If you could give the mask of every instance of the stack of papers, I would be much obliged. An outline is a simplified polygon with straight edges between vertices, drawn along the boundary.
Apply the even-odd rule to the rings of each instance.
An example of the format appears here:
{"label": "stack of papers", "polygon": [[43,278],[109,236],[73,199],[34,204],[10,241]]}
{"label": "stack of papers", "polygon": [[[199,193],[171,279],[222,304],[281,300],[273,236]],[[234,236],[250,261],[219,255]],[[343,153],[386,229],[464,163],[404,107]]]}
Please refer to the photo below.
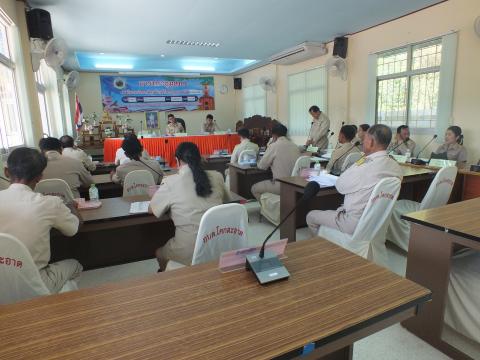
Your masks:
{"label": "stack of papers", "polygon": [[130,214],[137,214],[148,213],[148,209],[149,207],[150,201],[144,201],[140,202],[137,202],[131,203],[130,210]]}
{"label": "stack of papers", "polygon": [[329,174],[320,174],[315,176],[311,176],[306,180],[310,181],[314,181],[317,182],[320,186],[321,187],[330,187],[335,186],[338,176],[333,175]]}

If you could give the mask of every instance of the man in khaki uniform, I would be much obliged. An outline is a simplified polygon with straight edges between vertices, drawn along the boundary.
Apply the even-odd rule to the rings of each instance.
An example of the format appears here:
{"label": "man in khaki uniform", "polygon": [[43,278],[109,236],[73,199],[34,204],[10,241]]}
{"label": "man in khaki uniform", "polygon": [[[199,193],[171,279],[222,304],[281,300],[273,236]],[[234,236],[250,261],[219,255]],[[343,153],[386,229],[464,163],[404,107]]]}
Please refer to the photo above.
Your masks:
{"label": "man in khaki uniform", "polygon": [[50,232],[53,227],[66,236],[73,236],[78,232],[79,219],[74,208],[69,209],[63,202],[60,197],[43,195],[33,191],[37,183],[41,180],[43,171],[47,165],[47,159],[38,150],[27,148],[17,148],[8,156],[7,167],[5,171],[11,182],[9,188],[0,192],[0,232],[12,235],[25,245],[33,259],[47,288],[53,293],[59,292],[67,281],[78,277],[82,270],[82,266],[77,260],[71,259],[62,260],[54,263],[50,263]]}
{"label": "man in khaki uniform", "polygon": [[70,135],[65,135],[60,138],[60,142],[62,143],[62,156],[76,159],[82,162],[88,171],[95,171],[96,167],[91,158],[81,149],[75,146],[74,140]]}
{"label": "man in khaki uniform", "polygon": [[202,129],[204,133],[208,133],[212,134],[216,131],[214,130],[219,130],[218,126],[214,120],[213,115],[209,114],[206,116],[206,120],[203,124]]}
{"label": "man in khaki uniform", "polygon": [[266,170],[270,168],[273,175],[273,179],[259,182],[252,186],[251,191],[255,198],[259,201],[262,193],[280,194],[280,183],[275,179],[290,177],[296,161],[300,155],[300,152],[297,145],[286,138],[287,132],[287,128],[281,124],[276,124],[272,130],[272,137],[274,138],[274,142],[268,147],[263,157],[257,165],[258,168]]}
{"label": "man in khaki uniform", "polygon": [[408,151],[412,157],[416,144],[413,140],[410,139],[410,134],[408,125],[402,125],[397,128],[396,136],[390,145],[387,151],[394,154],[399,155],[406,155]]}
{"label": "man in khaki uniform", "polygon": [[322,112],[320,110],[318,106],[315,105],[310,107],[309,112],[312,117],[312,123],[311,127],[306,144],[306,148],[311,145],[319,148],[319,150],[325,150],[328,146],[328,134],[330,126],[330,121],[328,117]]}
{"label": "man in khaki uniform", "polygon": [[365,156],[358,161],[343,173],[338,179],[335,186],[339,193],[345,195],[344,204],[336,210],[321,211],[317,210],[310,211],[307,215],[306,221],[313,234],[317,234],[319,227],[323,225],[349,234],[353,234],[367,204],[371,194],[376,184],[382,179],[388,177],[396,177],[402,179],[403,173],[401,168],[396,161],[389,157],[386,150],[391,141],[392,135],[391,131],[387,126],[378,124],[371,127],[365,136],[364,141],[363,148]]}
{"label": "man in khaki uniform", "polygon": [[258,145],[250,141],[249,136],[250,136],[249,131],[249,130],[245,128],[240,128],[237,132],[241,140],[240,144],[236,145],[232,153],[231,160],[229,161],[233,164],[234,164],[238,163],[240,154],[245,150],[252,150],[256,152],[258,154],[259,149]]}
{"label": "man in khaki uniform", "polygon": [[344,125],[340,130],[338,138],[339,145],[332,153],[330,160],[326,166],[326,170],[331,173],[336,175],[340,175],[342,167],[348,154],[355,152],[360,152],[359,148],[352,142],[355,136],[356,132],[355,128],[351,125]]}
{"label": "man in khaki uniform", "polygon": [[181,133],[186,131],[185,130],[182,125],[178,122],[176,120],[174,115],[173,114],[169,114],[168,117],[168,122],[166,130],[167,135],[173,135],[177,133]]}
{"label": "man in khaki uniform", "polygon": [[80,198],[79,189],[81,187],[89,187],[94,181],[92,176],[85,168],[82,162],[78,160],[62,156],[62,146],[60,140],[50,137],[48,138],[42,138],[39,143],[39,147],[48,159],[48,163],[46,168],[43,173],[43,179],[61,179],[67,182],[75,198]]}

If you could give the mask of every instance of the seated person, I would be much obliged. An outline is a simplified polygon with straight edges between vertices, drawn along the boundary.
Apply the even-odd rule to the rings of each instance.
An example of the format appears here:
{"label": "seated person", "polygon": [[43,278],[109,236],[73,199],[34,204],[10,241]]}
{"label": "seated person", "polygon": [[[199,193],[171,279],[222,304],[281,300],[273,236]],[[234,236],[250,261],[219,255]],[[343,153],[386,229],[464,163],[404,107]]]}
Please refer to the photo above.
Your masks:
{"label": "seated person", "polygon": [[235,127],[236,131],[240,130],[239,129],[244,127],[244,122],[242,120],[238,120],[240,121],[237,121]]}
{"label": "seated person", "polygon": [[360,124],[357,130],[356,139],[352,140],[354,144],[357,140],[360,141],[360,144],[363,144],[364,139],[365,135],[370,127],[370,125],[368,124]]}
{"label": "seated person", "polygon": [[175,117],[173,114],[169,114],[168,117],[167,121],[166,134],[169,135],[173,135],[177,133],[181,133],[185,132],[184,128],[180,123],[176,121]]}
{"label": "seated person", "polygon": [[317,210],[310,211],[307,215],[306,221],[313,234],[317,235],[319,227],[323,225],[343,232],[349,234],[353,234],[358,223],[369,200],[371,194],[376,184],[382,179],[388,177],[396,177],[401,179],[403,175],[402,169],[396,161],[389,157],[386,150],[391,141],[392,135],[390,128],[384,125],[377,124],[369,128],[367,133],[364,138],[363,150],[365,156],[354,164],[343,173],[338,179],[335,186],[340,194],[345,195],[344,200],[344,204],[336,210],[321,211]]}
{"label": "seated person", "polygon": [[240,154],[245,150],[252,150],[256,152],[258,154],[259,149],[258,145],[250,141],[250,135],[249,130],[245,128],[240,128],[237,132],[241,140],[240,144],[236,145],[232,153],[230,163],[234,164],[238,164]]}
{"label": "seated person", "polygon": [[[130,159],[126,156],[124,151],[122,147],[121,147],[116,151],[115,160],[115,164],[116,166],[124,164],[126,162],[130,161]],[[150,157],[147,151],[143,149],[142,155],[142,159],[148,160],[151,158]],[[128,133],[124,135],[124,139],[131,138],[129,137],[137,138],[136,134]]]}
{"label": "seated person", "polygon": [[416,144],[413,140],[410,139],[410,134],[408,125],[400,125],[397,129],[395,138],[390,145],[387,151],[390,153],[398,155],[406,155],[408,151],[412,157]]}
{"label": "seated person", "polygon": [[170,216],[176,227],[175,234],[165,245],[157,250],[156,255],[160,266],[160,270],[164,270],[168,261],[172,260],[187,265],[191,265],[194,247],[201,218],[208,209],[221,204],[230,200],[230,194],[226,189],[222,175],[216,171],[205,171],[202,166],[201,156],[198,148],[194,143],[184,142],[177,147],[175,155],[179,164],[179,173],[166,177],[151,201],[149,210],[158,218],[170,210]]}
{"label": "seated person", "polygon": [[433,154],[439,155],[440,154],[445,154],[446,159],[450,160],[457,161],[457,167],[462,168],[466,166],[467,160],[467,153],[466,149],[463,145],[463,138],[462,129],[458,126],[451,126],[446,130],[445,137],[445,142],[440,146],[437,149]]}
{"label": "seated person", "polygon": [[68,259],[49,264],[50,258],[50,232],[53,227],[66,236],[72,236],[77,233],[80,219],[76,216],[76,210],[72,209],[75,214],[64,204],[61,198],[54,196],[46,196],[33,191],[36,185],[42,178],[42,173],[47,165],[47,158],[37,150],[28,148],[17,148],[10,153],[7,162],[6,174],[11,182],[9,188],[0,192],[0,232],[12,235],[24,244],[29,251],[47,288],[53,293],[59,292],[67,281],[78,277],[82,271],[82,267],[78,261],[73,259]]}
{"label": "seated person", "polygon": [[340,130],[338,138],[339,146],[333,150],[331,157],[326,167],[327,171],[335,175],[339,175],[345,160],[350,153],[356,152],[360,152],[359,148],[352,143],[355,136],[356,132],[355,128],[351,125],[344,125]]}
{"label": "seated person", "polygon": [[80,198],[79,187],[89,187],[94,181],[90,173],[85,168],[81,161],[67,157],[62,156],[62,145],[59,139],[51,137],[47,138],[42,138],[39,143],[40,150],[44,153],[48,160],[47,166],[43,173],[43,179],[61,179],[67,182],[75,198]]}
{"label": "seated person", "polygon": [[71,158],[76,159],[82,162],[85,167],[88,171],[95,171],[96,167],[91,158],[81,149],[74,145],[74,140],[70,135],[65,135],[60,138],[60,142],[62,143],[62,149],[63,147],[62,154],[63,156]]}
{"label": "seated person", "polygon": [[259,182],[252,186],[251,191],[255,198],[259,201],[262,193],[280,194],[280,183],[275,180],[284,177],[290,177],[296,161],[300,155],[300,151],[297,145],[296,145],[286,137],[287,133],[287,127],[279,123],[272,128],[273,143],[268,147],[262,159],[258,162],[257,167],[264,170],[271,169],[273,175],[273,179]]}
{"label": "seated person", "polygon": [[154,160],[147,160],[142,157],[143,148],[139,140],[135,137],[129,137],[124,139],[122,146],[126,156],[129,160],[116,168],[116,170],[111,172],[111,178],[114,183],[123,183],[127,174],[132,171],[137,170],[147,170],[152,174],[156,184],[160,184],[164,174],[158,162]]}
{"label": "seated person", "polygon": [[209,133],[211,134],[215,132],[215,130],[219,130],[219,128],[215,121],[214,120],[213,115],[209,114],[206,116],[206,120],[203,124],[203,125],[202,129],[204,133]]}

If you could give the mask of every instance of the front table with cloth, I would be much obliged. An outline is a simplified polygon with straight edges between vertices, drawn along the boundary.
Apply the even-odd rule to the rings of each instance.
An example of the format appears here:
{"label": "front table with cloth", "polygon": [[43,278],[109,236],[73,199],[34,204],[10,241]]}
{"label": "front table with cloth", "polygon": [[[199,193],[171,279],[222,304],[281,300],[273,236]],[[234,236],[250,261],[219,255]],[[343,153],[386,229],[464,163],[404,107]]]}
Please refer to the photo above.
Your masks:
{"label": "front table with cloth", "polygon": [[258,284],[253,274],[244,270],[221,273],[216,262],[203,264],[123,282],[107,284],[99,287],[38,298],[26,302],[3,306],[0,315],[1,356],[6,358],[39,359],[43,358],[72,359],[221,359],[237,360],[299,358],[303,346],[315,341],[316,348],[313,353],[302,359],[351,359],[354,342],[394,324],[416,315],[430,296],[430,291],[416,284],[320,238],[287,245],[285,264],[292,276],[287,280],[264,286]]}

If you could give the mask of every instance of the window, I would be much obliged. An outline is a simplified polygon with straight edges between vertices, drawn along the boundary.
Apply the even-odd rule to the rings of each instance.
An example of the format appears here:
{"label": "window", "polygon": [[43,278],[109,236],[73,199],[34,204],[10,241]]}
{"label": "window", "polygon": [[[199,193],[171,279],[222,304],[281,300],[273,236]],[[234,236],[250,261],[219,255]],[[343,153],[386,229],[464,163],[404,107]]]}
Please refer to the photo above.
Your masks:
{"label": "window", "polygon": [[12,147],[24,145],[24,139],[18,101],[15,73],[15,64],[11,56],[12,50],[9,41],[9,28],[13,24],[0,14],[0,151],[4,152]]}
{"label": "window", "polygon": [[442,58],[442,39],[437,39],[409,46],[398,49],[381,53],[377,55],[376,122],[395,128],[405,123],[414,129],[433,129],[437,128],[440,73]]}
{"label": "window", "polygon": [[289,133],[292,136],[307,136],[311,125],[311,120],[308,114],[308,109],[313,105],[318,105],[322,112],[327,112],[327,75],[325,67],[318,68],[295,74],[289,75],[288,82],[289,123],[288,121]]}
{"label": "window", "polygon": [[266,116],[266,93],[264,89],[259,85],[253,85],[244,88],[243,94],[244,114],[244,118],[250,117],[256,115]]}

